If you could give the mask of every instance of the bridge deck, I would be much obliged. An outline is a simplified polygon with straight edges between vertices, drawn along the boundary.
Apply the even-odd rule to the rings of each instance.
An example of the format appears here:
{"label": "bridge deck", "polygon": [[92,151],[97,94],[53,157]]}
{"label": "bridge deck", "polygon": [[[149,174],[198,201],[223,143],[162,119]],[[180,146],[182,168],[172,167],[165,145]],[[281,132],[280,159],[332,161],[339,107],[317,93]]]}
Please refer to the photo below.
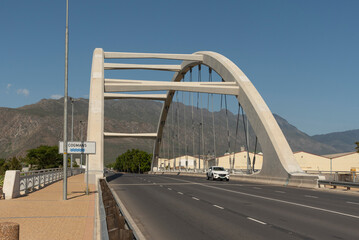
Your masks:
{"label": "bridge deck", "polygon": [[[0,200],[0,222],[15,222],[20,224],[20,239],[32,239],[36,240],[45,239],[72,239],[89,240],[93,238],[95,203],[95,193],[92,193],[88,196],[84,194],[86,185],[84,183],[84,175],[82,174],[68,178],[68,201],[62,200],[62,189],[63,181],[60,181],[22,197],[10,200]],[[90,184],[90,191],[94,191],[95,186]]]}

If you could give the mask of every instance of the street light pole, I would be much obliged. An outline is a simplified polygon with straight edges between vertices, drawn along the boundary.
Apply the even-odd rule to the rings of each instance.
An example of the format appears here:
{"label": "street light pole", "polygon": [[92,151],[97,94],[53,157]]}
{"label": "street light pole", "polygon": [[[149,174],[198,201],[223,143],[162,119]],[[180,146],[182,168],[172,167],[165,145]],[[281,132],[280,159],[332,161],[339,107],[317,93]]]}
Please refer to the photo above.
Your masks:
{"label": "street light pole", "polygon": [[64,147],[63,160],[63,168],[64,172],[63,177],[63,200],[67,200],[67,110],[68,90],[68,0],[66,0],[66,23],[65,44],[65,68],[64,99],[64,142],[63,149]]}
{"label": "street light pole", "polygon": [[[83,121],[80,121],[81,135],[81,142],[83,142]],[[80,160],[80,168],[82,168],[83,162],[83,154],[81,151]]]}
{"label": "street light pole", "polygon": [[199,151],[198,149],[199,153],[198,151],[199,156],[199,160],[198,167],[199,165],[198,169],[199,173],[201,171],[201,167],[200,160],[201,160],[200,156],[201,146],[200,148],[201,142],[201,129],[202,123],[200,123],[199,126]]}
{"label": "street light pole", "polygon": [[[74,124],[74,101],[76,101],[72,98],[70,98],[71,102],[72,110],[72,115],[71,122],[72,120],[71,127],[71,141],[73,141]],[[71,154],[71,160],[70,164],[71,174],[72,177],[73,171],[73,154]]]}

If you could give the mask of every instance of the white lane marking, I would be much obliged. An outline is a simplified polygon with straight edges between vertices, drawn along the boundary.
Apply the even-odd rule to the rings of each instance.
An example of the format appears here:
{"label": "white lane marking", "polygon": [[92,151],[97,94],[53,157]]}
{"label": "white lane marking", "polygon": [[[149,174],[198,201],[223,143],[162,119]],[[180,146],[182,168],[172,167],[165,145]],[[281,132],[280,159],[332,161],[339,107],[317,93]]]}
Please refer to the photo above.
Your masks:
{"label": "white lane marking", "polygon": [[223,207],[216,205],[212,205],[215,207],[221,209],[225,209]]}
{"label": "white lane marking", "polygon": [[353,202],[347,201],[346,203],[359,205],[359,203],[355,202]]}
{"label": "white lane marking", "polygon": [[276,191],[274,192],[281,193],[286,193],[283,191]]}
{"label": "white lane marking", "polygon": [[198,201],[199,199],[195,197],[193,197],[191,198]]}
{"label": "white lane marking", "polygon": [[268,223],[263,222],[253,218],[249,217],[247,217],[247,219],[261,224],[265,225]]}
{"label": "white lane marking", "polygon": [[160,185],[160,187],[163,187],[163,185]]}
{"label": "white lane marking", "polygon": [[316,196],[308,195],[304,195],[305,197],[310,198],[319,198]]}
{"label": "white lane marking", "polygon": [[255,189],[261,189],[263,188],[257,187],[252,187]]}
{"label": "white lane marking", "polygon": [[173,190],[170,188],[168,188],[168,190]]}
{"label": "white lane marking", "polygon": [[[348,217],[359,219],[359,216],[340,212],[322,208],[312,206],[293,202],[267,197],[262,196],[243,192],[226,189],[204,184],[191,182],[192,183],[198,185],[199,185],[210,188],[216,189],[233,193],[251,197],[258,198],[270,201],[278,202],[296,206],[301,207],[307,208],[311,209],[330,213]],[[166,177],[167,178],[186,182],[190,182],[191,181]]]}
{"label": "white lane marking", "polygon": [[183,193],[181,192],[179,192],[177,193],[183,195]]}
{"label": "white lane marking", "polygon": [[153,184],[157,184],[155,183],[153,182]]}

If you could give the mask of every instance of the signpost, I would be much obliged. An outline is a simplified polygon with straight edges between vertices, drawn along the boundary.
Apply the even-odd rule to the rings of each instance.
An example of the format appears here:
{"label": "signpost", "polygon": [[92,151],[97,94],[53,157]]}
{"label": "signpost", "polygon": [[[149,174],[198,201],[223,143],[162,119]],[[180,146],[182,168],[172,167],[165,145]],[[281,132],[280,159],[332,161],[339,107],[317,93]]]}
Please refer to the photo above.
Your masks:
{"label": "signpost", "polygon": [[[87,196],[89,194],[88,183],[88,171],[89,163],[87,155],[90,154],[95,154],[96,152],[96,142],[92,142],[74,141],[70,141],[68,142],[67,143],[67,154],[86,154],[86,192]],[[63,141],[60,141],[59,144],[59,152],[61,155],[64,151],[64,146]]]}

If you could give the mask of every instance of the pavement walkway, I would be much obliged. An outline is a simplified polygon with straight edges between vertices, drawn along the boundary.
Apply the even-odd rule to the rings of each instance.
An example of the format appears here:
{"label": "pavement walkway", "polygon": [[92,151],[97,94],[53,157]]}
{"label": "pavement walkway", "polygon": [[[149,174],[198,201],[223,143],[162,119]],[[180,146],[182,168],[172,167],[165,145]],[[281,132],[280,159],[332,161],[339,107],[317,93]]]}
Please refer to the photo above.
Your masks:
{"label": "pavement walkway", "polygon": [[63,181],[61,180],[46,187],[18,198],[9,200],[0,200],[0,222],[15,222],[20,224],[20,239],[23,240],[59,239],[63,240],[65,239],[69,240],[73,239],[80,240],[92,240],[94,235],[95,201],[95,185],[89,185],[90,193],[88,196],[85,194],[86,186],[84,182],[84,174],[80,174],[68,178],[68,200],[63,200]]}

